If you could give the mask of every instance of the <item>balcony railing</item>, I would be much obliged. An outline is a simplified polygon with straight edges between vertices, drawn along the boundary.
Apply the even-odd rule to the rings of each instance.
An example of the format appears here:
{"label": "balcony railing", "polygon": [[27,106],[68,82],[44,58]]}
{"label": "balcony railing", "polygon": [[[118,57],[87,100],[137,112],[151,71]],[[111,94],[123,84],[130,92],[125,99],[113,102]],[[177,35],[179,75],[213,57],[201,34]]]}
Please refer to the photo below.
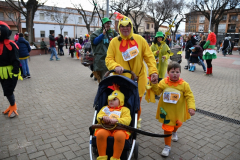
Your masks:
{"label": "balcony railing", "polygon": [[229,19],[229,22],[237,22],[237,20],[235,19]]}
{"label": "balcony railing", "polygon": [[228,33],[232,33],[236,32],[236,29],[228,29],[227,31]]}

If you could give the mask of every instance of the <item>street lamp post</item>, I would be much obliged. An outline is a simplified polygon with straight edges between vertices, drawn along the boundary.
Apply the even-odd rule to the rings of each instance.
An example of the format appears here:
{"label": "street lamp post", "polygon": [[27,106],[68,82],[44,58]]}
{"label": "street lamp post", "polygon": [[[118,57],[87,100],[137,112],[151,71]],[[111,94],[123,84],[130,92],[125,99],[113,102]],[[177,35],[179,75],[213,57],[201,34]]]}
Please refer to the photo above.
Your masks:
{"label": "street lamp post", "polygon": [[[211,26],[212,12],[212,0],[209,1],[211,1],[211,6],[210,4],[211,8],[210,16],[209,25],[209,32],[211,30]],[[204,0],[204,1],[206,4],[209,0]]]}

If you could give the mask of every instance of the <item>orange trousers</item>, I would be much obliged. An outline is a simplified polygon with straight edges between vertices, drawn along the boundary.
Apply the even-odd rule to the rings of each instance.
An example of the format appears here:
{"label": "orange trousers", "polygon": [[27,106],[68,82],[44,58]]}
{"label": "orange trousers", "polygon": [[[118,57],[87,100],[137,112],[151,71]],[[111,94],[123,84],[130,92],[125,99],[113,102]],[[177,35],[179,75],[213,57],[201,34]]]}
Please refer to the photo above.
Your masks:
{"label": "orange trousers", "polygon": [[[172,136],[168,136],[170,137],[166,137],[164,138],[165,144],[166,145],[171,146],[171,140]],[[174,130],[172,131],[165,131],[164,129],[164,134],[172,134],[172,132],[176,132],[177,131],[179,127],[174,127]]]}
{"label": "orange trousers", "polygon": [[[120,159],[125,143],[126,136],[125,132],[119,130],[115,132],[113,137],[114,137],[113,155],[113,158]],[[97,147],[99,155],[100,156],[104,156],[106,155],[107,145],[107,139],[110,135],[111,134],[110,131],[104,129],[100,129],[97,133],[96,137]]]}

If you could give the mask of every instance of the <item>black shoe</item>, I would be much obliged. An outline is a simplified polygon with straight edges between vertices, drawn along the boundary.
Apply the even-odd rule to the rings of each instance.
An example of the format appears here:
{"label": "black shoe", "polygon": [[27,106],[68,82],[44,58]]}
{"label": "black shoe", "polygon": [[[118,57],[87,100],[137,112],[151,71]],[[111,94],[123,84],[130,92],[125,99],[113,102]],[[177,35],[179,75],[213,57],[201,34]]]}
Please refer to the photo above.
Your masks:
{"label": "black shoe", "polygon": [[27,74],[27,78],[31,78],[30,73],[28,76]]}
{"label": "black shoe", "polygon": [[23,79],[27,79],[28,77],[24,75],[22,77]]}
{"label": "black shoe", "polygon": [[94,81],[97,81],[97,78],[94,77]]}
{"label": "black shoe", "polygon": [[186,65],[184,69],[188,69],[188,65],[187,67]]}
{"label": "black shoe", "polygon": [[160,96],[155,95],[155,99],[158,99],[159,101],[160,97]]}
{"label": "black shoe", "polygon": [[91,79],[93,76],[93,72],[90,76]]}

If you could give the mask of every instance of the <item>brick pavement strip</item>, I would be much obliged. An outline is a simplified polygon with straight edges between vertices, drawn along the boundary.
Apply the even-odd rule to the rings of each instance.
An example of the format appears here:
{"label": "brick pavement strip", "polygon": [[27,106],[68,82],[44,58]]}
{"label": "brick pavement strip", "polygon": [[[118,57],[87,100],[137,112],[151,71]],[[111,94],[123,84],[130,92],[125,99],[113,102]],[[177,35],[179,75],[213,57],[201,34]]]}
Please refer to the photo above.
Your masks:
{"label": "brick pavement strip", "polygon": [[[73,59],[67,56],[63,56],[59,62],[53,61],[49,62],[49,55],[32,56],[29,66],[32,78],[23,81],[19,81],[15,91],[15,96],[18,107],[19,116],[10,119],[3,115],[0,116],[0,159],[19,159],[17,160],[40,159],[59,160],[72,159],[89,160],[89,137],[88,128],[91,124],[94,111],[92,107],[93,103],[98,87],[98,83],[89,77],[91,72],[88,68],[81,65],[79,60]],[[222,121],[198,113],[185,123],[178,131],[179,141],[172,143],[172,147],[169,159],[235,159],[240,157],[240,125],[230,123]],[[199,65],[194,73],[182,69],[181,77],[189,83],[194,94],[196,102],[196,107],[239,120],[240,116],[239,103],[240,99],[239,94],[240,68],[233,64],[228,65],[231,61],[222,61],[223,57],[219,56],[219,60],[213,60],[213,77],[204,77],[202,69]],[[164,146],[164,139],[138,135],[137,140],[139,143],[139,160],[158,160],[165,159],[160,154]],[[158,101],[154,104],[142,100],[142,129],[162,134],[161,124],[155,118],[155,113]],[[0,111],[5,110],[10,104],[0,91]],[[239,61],[240,57],[227,57]],[[186,65],[186,61],[183,58],[182,66]],[[227,65],[218,64],[223,62]]]}

